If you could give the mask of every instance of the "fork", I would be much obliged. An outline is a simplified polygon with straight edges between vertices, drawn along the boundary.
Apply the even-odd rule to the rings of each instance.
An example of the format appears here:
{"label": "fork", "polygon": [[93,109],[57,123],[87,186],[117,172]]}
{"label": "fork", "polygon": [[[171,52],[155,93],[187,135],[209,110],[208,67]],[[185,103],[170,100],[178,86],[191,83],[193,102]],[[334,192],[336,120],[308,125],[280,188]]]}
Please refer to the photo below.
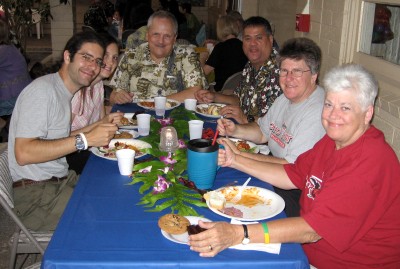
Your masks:
{"label": "fork", "polygon": [[242,192],[243,190],[248,184],[251,179],[251,177],[249,177],[246,181],[240,188],[238,192],[230,201],[230,202],[234,203],[238,202],[241,198],[242,196]]}

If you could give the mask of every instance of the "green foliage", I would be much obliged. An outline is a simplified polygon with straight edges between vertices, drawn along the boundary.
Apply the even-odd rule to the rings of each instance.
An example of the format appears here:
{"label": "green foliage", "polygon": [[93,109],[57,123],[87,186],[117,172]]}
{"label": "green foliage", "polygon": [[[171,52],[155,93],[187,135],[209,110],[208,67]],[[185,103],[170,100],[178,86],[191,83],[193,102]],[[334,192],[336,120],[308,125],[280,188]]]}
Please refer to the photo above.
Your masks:
{"label": "green foliage", "polygon": [[[133,169],[133,175],[131,184],[141,183],[142,184],[138,192],[143,195],[139,204],[145,207],[147,212],[159,212],[165,210],[170,209],[171,213],[175,213],[183,215],[199,216],[193,206],[202,207],[206,207],[206,205],[202,200],[202,196],[195,190],[188,187],[181,183],[180,178],[187,179],[186,173],[187,165],[186,148],[180,148],[173,153],[172,158],[177,163],[171,164],[167,164],[159,159],[163,157],[168,157],[168,153],[164,152],[159,149],[160,130],[162,126],[157,120],[153,119],[150,125],[150,135],[141,139],[152,145],[152,147],[144,151],[156,158],[139,164],[136,164]],[[183,138],[186,143],[189,136],[188,121],[192,119],[199,119],[194,113],[182,108],[176,108],[170,115],[174,120],[171,125],[177,130],[178,137]],[[164,192],[154,193],[153,188],[159,176],[163,176],[170,185]],[[141,170],[151,166],[151,171],[143,171]]]}

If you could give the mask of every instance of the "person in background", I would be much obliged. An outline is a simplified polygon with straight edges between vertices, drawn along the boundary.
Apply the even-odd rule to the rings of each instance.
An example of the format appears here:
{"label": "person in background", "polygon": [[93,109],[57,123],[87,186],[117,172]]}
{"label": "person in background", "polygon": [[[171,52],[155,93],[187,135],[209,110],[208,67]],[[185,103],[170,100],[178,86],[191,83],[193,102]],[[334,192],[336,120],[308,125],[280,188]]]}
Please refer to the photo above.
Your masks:
{"label": "person in background", "polygon": [[370,123],[373,117],[375,100],[378,92],[378,84],[374,77],[365,69],[358,65],[351,64],[333,68],[326,75],[323,83],[326,94],[321,118],[326,134],[313,148],[299,156],[294,164],[278,164],[259,162],[254,165],[253,161],[235,153],[231,143],[226,138],[219,141],[226,148],[219,151],[219,162],[221,166],[235,168],[281,188],[288,189],[301,189],[302,193],[300,202],[301,208],[300,217],[287,218],[263,221],[259,224],[235,225],[224,222],[199,222],[199,226],[208,230],[188,238],[191,250],[198,252],[204,257],[211,257],[231,246],[243,242],[245,229],[251,243],[285,243],[294,242],[301,243],[311,265],[320,268],[400,268],[400,179],[400,163],[394,152],[385,140],[384,134]]}
{"label": "person in background", "polygon": [[17,98],[22,90],[32,81],[28,71],[27,63],[24,57],[17,48],[13,45],[9,39],[8,23],[0,18],[0,96],[0,133],[7,123],[7,119],[12,114]]}
{"label": "person in background", "polygon": [[278,53],[273,46],[273,39],[270,23],[265,19],[261,17],[251,17],[244,22],[243,39],[243,50],[249,61],[245,66],[243,70],[241,79],[232,96],[206,90],[200,90],[195,93],[196,99],[201,103],[208,103],[212,102],[229,104],[221,109],[220,114],[233,119],[240,123],[245,123],[252,122],[265,115],[275,100],[282,92],[279,83],[279,68],[276,59]]}
{"label": "person in background", "polygon": [[[117,67],[119,54],[119,48],[118,41],[108,34],[101,34],[100,36],[105,44],[106,48],[103,60],[104,64],[98,76],[93,81],[90,86],[82,89],[74,95],[71,101],[72,116],[71,119],[71,135],[76,135],[78,130],[81,132],[89,132],[102,123],[110,123],[119,124],[122,117],[123,117],[123,113],[119,112],[107,114],[106,115],[104,103],[104,87],[103,80],[109,78],[113,73]],[[68,154],[66,157],[70,170],[74,170],[77,174],[81,174],[84,167],[90,155],[90,151],[81,151]]]}
{"label": "person in background", "polygon": [[[267,113],[256,122],[245,124],[236,124],[228,119],[218,119],[218,130],[221,135],[227,135],[259,144],[268,144],[270,155],[257,154],[235,151],[243,156],[252,159],[256,162],[261,161],[273,163],[294,163],[300,154],[312,148],[325,134],[320,118],[324,100],[324,90],[317,85],[318,77],[321,65],[321,50],[315,42],[306,38],[294,38],[285,42],[277,59],[280,70],[279,82],[283,93],[275,101]],[[275,191],[285,200],[285,214],[290,217],[299,216],[300,212],[299,201],[301,190],[283,190],[275,187]]]}
{"label": "person in background", "polygon": [[132,102],[133,99],[146,99],[161,95],[183,102],[187,98],[194,98],[194,93],[198,90],[208,86],[199,62],[197,54],[191,46],[181,45],[175,44],[177,35],[177,22],[174,16],[169,12],[161,10],[152,14],[148,21],[147,42],[134,49],[126,51],[119,64],[110,84],[114,89],[110,96],[110,102],[120,104]]}
{"label": "person in background", "polygon": [[93,28],[97,32],[107,32],[111,24],[114,13],[114,5],[110,1],[106,0],[91,0],[92,4],[90,5],[88,10],[84,13],[84,24]]}
{"label": "person in background", "polygon": [[242,42],[237,37],[241,30],[239,28],[235,19],[229,16],[223,16],[217,19],[217,36],[220,41],[213,49],[211,54],[203,66],[204,73],[207,75],[214,71],[215,75],[215,81],[216,83],[214,87],[215,91],[221,91],[222,87],[227,79],[232,75],[243,70],[244,67],[247,62],[247,58],[242,49]]}
{"label": "person in background", "polygon": [[142,44],[147,42],[146,36],[147,32],[147,22],[150,16],[154,13],[152,8],[149,5],[141,3],[136,6],[131,12],[131,19],[130,24],[132,28],[129,29],[136,29],[136,31],[129,35],[127,38],[125,46],[126,49],[133,49]]}
{"label": "person in background", "polygon": [[233,10],[231,10],[231,11],[227,13],[227,15],[235,19],[240,31],[237,37],[238,39],[242,41],[243,29],[244,20],[240,12]]}
{"label": "person in background", "polygon": [[186,34],[187,30],[186,18],[184,14],[182,14],[179,10],[179,4],[177,0],[160,0],[161,9],[169,12],[173,14],[178,24],[177,38],[179,38],[179,39]]}
{"label": "person in background", "polygon": [[74,94],[82,88],[89,86],[98,74],[103,66],[103,59],[105,47],[103,41],[96,33],[90,31],[77,33],[69,39],[63,52],[63,62],[59,71],[36,79],[25,88],[18,97],[11,119],[10,126],[8,148],[8,156],[10,171],[13,181],[15,211],[28,228],[34,230],[54,230],[78,179],[76,173],[68,169],[68,165],[64,156],[75,151],[85,150],[90,146],[102,146],[107,145],[118,129],[115,123],[102,123],[87,133],[76,131],[77,135],[71,135],[71,100]]}
{"label": "person in background", "polygon": [[179,12],[185,15],[186,19],[186,34],[182,34],[179,38],[180,38],[188,40],[191,44],[196,44],[196,36],[199,30],[200,30],[201,24],[195,15],[194,15],[191,10],[193,6],[189,3],[186,2],[184,3],[179,4]]}

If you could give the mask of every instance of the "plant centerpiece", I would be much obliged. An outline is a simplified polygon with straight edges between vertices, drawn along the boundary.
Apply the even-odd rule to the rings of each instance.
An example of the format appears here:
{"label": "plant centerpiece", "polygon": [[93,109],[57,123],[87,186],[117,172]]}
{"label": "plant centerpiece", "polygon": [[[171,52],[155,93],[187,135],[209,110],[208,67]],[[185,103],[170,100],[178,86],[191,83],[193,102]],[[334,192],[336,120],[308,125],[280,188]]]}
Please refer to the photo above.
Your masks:
{"label": "plant centerpiece", "polygon": [[[192,112],[188,111],[183,108],[178,108],[171,111],[170,118],[159,120],[155,119],[151,121],[150,130],[150,135],[142,139],[152,145],[152,147],[144,151],[154,157],[152,159],[135,165],[133,169],[132,184],[143,183],[139,190],[143,196],[139,204],[147,208],[147,211],[154,212],[158,212],[170,208],[172,213],[177,213],[181,215],[186,215],[197,216],[199,215],[193,207],[193,205],[200,207],[206,207],[206,205],[202,200],[201,190],[200,192],[193,183],[188,180],[186,173],[187,164],[186,153],[186,147],[187,137],[189,137],[188,120],[199,118]],[[179,148],[172,153],[165,152],[159,149],[160,136],[159,135],[161,128],[165,126],[173,126],[177,131],[179,139]]]}

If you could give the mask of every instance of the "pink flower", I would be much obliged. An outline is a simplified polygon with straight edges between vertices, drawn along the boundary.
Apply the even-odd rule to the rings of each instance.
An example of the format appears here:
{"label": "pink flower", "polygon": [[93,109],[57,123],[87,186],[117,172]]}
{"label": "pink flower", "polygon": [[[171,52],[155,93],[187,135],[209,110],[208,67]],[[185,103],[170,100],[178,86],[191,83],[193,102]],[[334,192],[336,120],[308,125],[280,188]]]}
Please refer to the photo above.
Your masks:
{"label": "pink flower", "polygon": [[166,165],[171,164],[175,164],[177,161],[172,158],[172,153],[170,152],[169,151],[168,156],[161,156],[160,159],[163,163],[164,162]]}
{"label": "pink flower", "polygon": [[162,126],[163,127],[167,126],[172,124],[174,120],[171,118],[165,118],[163,119],[157,119],[157,120]]}
{"label": "pink flower", "polygon": [[180,149],[185,148],[187,147],[183,139],[179,139],[178,142],[179,145],[178,145]]}
{"label": "pink flower", "polygon": [[170,184],[171,183],[168,183],[164,177],[160,176],[158,176],[158,178],[155,182],[153,188],[153,193],[155,194],[162,193],[167,189],[169,188]]}

